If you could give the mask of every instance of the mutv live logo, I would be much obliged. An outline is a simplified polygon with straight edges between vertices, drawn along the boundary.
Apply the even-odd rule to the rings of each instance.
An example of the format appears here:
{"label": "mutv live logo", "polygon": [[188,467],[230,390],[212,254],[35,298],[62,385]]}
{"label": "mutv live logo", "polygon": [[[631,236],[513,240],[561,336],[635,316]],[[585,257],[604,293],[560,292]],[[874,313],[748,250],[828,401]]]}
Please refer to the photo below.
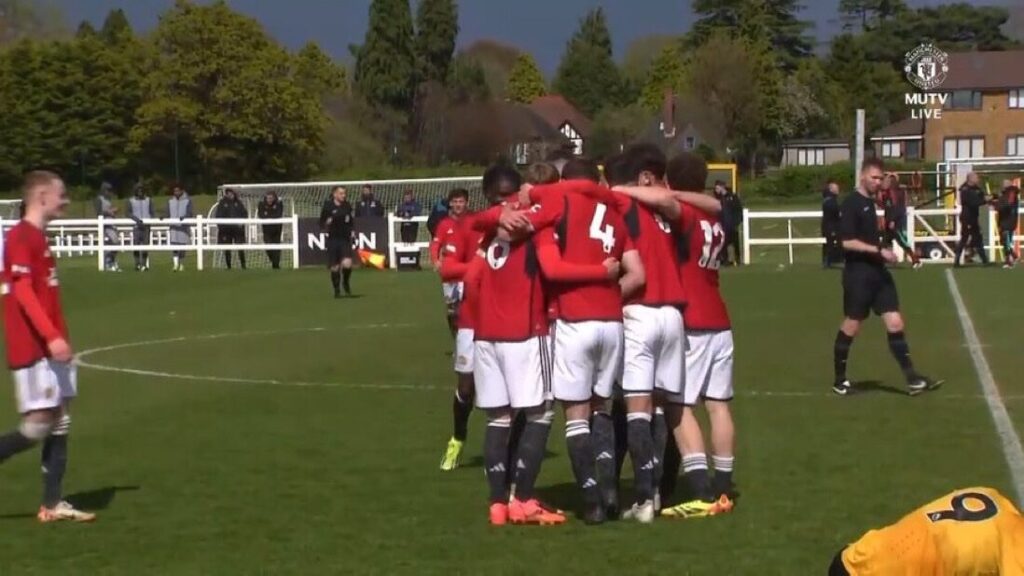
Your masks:
{"label": "mutv live logo", "polygon": [[949,95],[945,93],[907,93],[905,96],[905,104],[911,108],[911,119],[941,119],[943,109],[948,99]]}

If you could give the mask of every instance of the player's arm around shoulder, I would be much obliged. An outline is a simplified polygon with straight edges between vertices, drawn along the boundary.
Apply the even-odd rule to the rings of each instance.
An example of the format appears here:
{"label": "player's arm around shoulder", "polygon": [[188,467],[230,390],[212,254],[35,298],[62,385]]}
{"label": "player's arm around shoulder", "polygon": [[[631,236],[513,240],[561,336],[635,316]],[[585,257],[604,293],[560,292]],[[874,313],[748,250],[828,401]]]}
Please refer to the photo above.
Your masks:
{"label": "player's arm around shoulder", "polygon": [[619,278],[620,264],[618,258],[610,257],[600,264],[578,264],[566,261],[562,257],[554,229],[549,227],[539,232],[534,238],[539,264],[543,275],[548,281],[562,283],[588,283],[609,281]]}
{"label": "player's arm around shoulder", "polygon": [[630,246],[629,249],[623,253],[621,264],[622,275],[619,281],[619,283],[623,298],[628,298],[643,288],[646,284],[646,273],[639,252]]}

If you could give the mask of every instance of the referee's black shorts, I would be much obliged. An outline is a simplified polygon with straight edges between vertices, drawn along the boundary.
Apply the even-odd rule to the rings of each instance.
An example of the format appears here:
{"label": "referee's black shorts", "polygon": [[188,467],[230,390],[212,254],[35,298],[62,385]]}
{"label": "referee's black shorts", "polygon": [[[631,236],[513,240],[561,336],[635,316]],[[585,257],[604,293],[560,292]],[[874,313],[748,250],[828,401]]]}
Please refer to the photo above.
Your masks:
{"label": "referee's black shorts", "polygon": [[350,239],[339,239],[329,238],[327,242],[328,266],[335,266],[345,259],[352,259],[354,252]]}
{"label": "referee's black shorts", "polygon": [[855,320],[865,320],[872,311],[879,316],[886,313],[899,311],[899,298],[894,280],[888,269],[881,265],[854,262],[848,263],[844,269],[842,278],[844,315],[848,318]]}

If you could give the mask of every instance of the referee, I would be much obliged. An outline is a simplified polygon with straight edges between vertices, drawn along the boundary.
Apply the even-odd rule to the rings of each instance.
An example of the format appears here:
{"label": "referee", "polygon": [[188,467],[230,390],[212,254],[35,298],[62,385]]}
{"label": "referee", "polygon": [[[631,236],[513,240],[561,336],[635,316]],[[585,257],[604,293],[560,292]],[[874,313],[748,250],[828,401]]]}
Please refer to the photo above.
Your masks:
{"label": "referee", "polygon": [[847,361],[853,341],[871,311],[880,316],[887,330],[889,347],[905,375],[910,395],[936,388],[943,382],[934,381],[917,373],[913,366],[904,332],[904,321],[899,310],[899,301],[894,279],[884,264],[895,262],[897,258],[890,249],[881,247],[874,197],[880,189],[883,177],[883,164],[878,158],[868,158],[861,165],[860,185],[856,191],[848,195],[841,205],[840,237],[845,255],[845,266],[842,279],[843,293],[844,319],[836,336],[834,347],[834,361],[835,377],[832,391],[841,396],[852,392],[853,388],[846,374]]}
{"label": "referee", "polygon": [[327,241],[328,263],[335,298],[341,298],[341,287],[343,286],[346,295],[351,295],[350,280],[352,269],[352,263],[354,232],[353,227],[353,210],[351,205],[347,200],[347,193],[345,187],[337,186],[332,191],[332,197],[326,201],[321,211],[319,221],[321,230],[327,233],[328,237]]}

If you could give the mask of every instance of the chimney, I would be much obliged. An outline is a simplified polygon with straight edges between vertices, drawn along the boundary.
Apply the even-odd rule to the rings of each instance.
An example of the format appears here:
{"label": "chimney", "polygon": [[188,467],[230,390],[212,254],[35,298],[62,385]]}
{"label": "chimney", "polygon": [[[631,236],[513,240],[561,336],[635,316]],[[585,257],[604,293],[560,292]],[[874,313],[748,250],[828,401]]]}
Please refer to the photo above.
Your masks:
{"label": "chimney", "polygon": [[665,89],[662,110],[661,131],[666,139],[675,137],[676,130],[675,121],[675,100],[672,88],[670,87]]}

